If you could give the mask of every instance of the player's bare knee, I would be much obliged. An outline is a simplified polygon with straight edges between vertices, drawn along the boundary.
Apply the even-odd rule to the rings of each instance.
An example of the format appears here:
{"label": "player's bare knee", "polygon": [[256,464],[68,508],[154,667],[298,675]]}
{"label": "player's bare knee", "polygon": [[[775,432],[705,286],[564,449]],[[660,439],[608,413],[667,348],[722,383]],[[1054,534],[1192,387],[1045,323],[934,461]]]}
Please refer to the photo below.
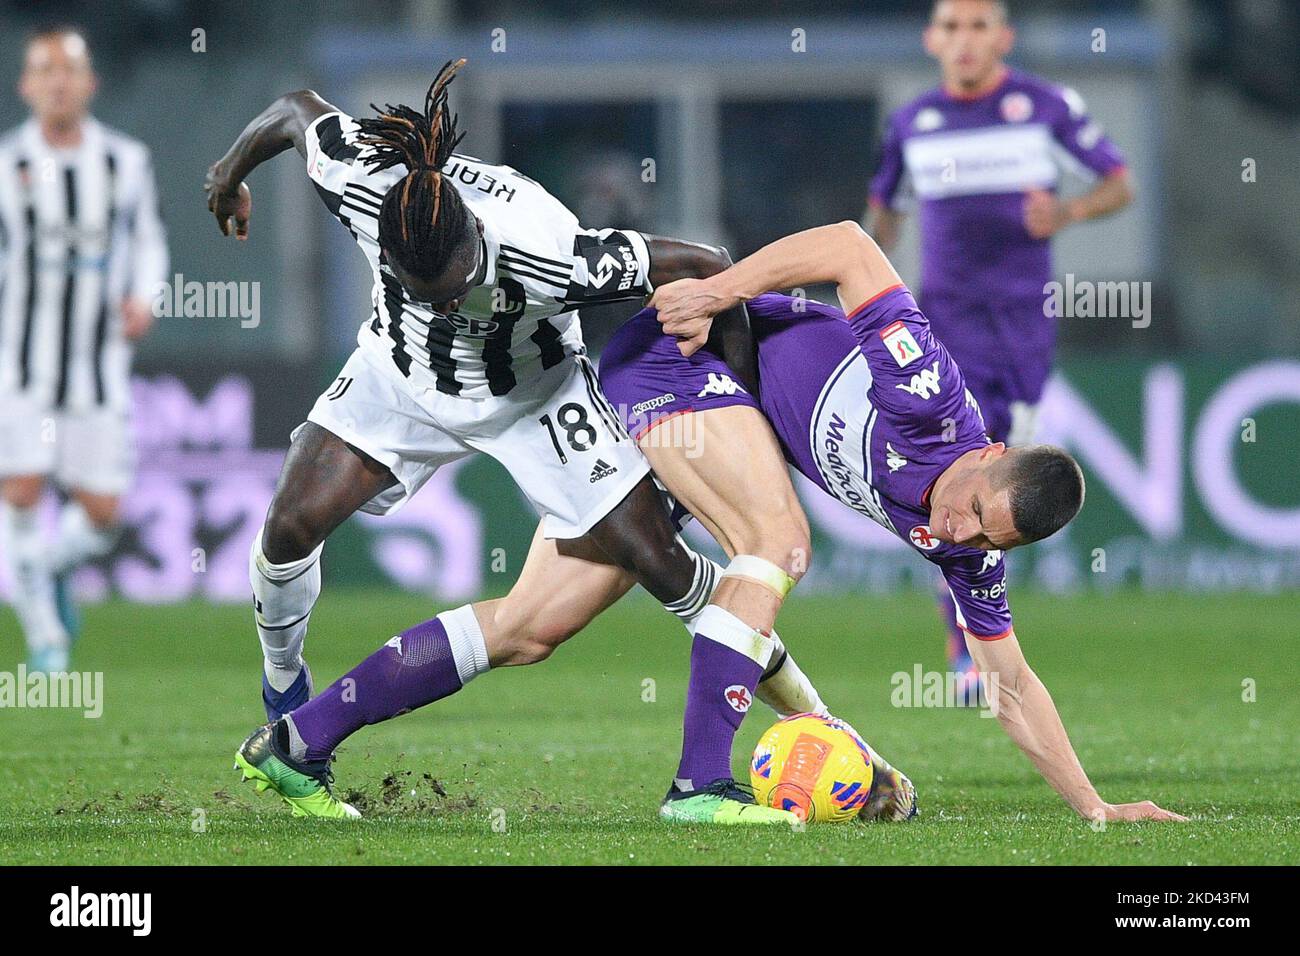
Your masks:
{"label": "player's bare knee", "polygon": [[796,581],[808,571],[812,560],[812,546],[808,525],[791,513],[783,515],[766,515],[763,520],[752,524],[744,533],[733,538],[737,553],[754,555],[774,564]]}
{"label": "player's bare knee", "polygon": [[283,502],[277,498],[272,504],[268,512],[263,531],[262,550],[265,557],[274,564],[285,564],[304,559],[324,540],[324,531],[320,522],[315,520],[308,510],[295,503]]}

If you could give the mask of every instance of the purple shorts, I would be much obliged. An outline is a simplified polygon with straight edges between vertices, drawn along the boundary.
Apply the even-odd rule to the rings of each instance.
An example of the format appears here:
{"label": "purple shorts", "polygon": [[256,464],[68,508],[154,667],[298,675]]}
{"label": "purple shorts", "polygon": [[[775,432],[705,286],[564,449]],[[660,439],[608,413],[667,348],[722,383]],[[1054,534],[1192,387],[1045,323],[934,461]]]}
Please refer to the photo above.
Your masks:
{"label": "purple shorts", "polygon": [[643,309],[617,330],[602,352],[599,369],[602,390],[621,416],[631,437],[638,439],[667,419],[690,412],[740,405],[758,408],[759,402],[745,390],[733,372],[719,356],[702,348],[689,358],[682,355],[674,338],[662,332],[655,309]]}
{"label": "purple shorts", "polygon": [[1007,441],[1011,432],[1013,403],[1038,404],[1052,367],[1056,336],[1056,320],[1044,317],[1042,296],[984,300],[931,294],[922,296],[921,304],[933,330],[959,365],[968,386],[980,405],[990,437],[995,441]]}

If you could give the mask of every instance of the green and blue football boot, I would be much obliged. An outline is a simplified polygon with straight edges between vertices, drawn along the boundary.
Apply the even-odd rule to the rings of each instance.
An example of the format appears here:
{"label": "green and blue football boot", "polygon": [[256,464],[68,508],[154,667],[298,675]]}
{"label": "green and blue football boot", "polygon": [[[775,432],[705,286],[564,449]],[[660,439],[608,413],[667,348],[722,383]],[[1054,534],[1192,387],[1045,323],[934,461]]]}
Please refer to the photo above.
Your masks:
{"label": "green and blue football boot", "polygon": [[724,825],[783,825],[793,827],[800,825],[800,818],[792,812],[760,805],[756,802],[752,790],[730,778],[722,778],[703,788],[682,792],[675,782],[661,805],[659,813],[661,819],[672,822]]}
{"label": "green and blue football boot", "polygon": [[298,761],[289,756],[288,724],[282,719],[258,729],[246,739],[235,754],[235,768],[241,771],[243,781],[253,780],[257,793],[273,790],[288,804],[296,817],[318,817],[332,819],[360,819],[360,812],[334,795],[332,774],[329,760],[310,762]]}

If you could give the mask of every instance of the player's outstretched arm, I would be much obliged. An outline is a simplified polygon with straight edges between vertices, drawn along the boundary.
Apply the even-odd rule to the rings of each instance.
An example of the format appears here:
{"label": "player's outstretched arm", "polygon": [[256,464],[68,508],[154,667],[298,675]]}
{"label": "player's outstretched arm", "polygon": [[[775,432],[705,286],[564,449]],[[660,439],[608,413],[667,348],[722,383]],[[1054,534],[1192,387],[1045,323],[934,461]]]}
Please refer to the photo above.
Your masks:
{"label": "player's outstretched arm", "polygon": [[234,233],[239,239],[247,239],[251,210],[251,194],[243,180],[259,165],[291,147],[306,157],[305,133],[310,124],[321,116],[336,110],[310,89],[282,95],[248,124],[224,156],[209,168],[205,185],[209,207],[223,235]]}
{"label": "player's outstretched arm", "polygon": [[878,245],[854,222],[848,221],[817,227],[779,239],[710,279],[673,282],[657,290],[649,303],[659,310],[659,319],[667,333],[682,339],[696,340],[706,335],[712,316],[764,292],[833,281],[846,312],[851,311],[881,291],[902,281]]}
{"label": "player's outstretched arm", "polygon": [[990,704],[1002,726],[1048,782],[1082,818],[1097,821],[1187,821],[1186,817],[1161,808],[1151,801],[1125,804],[1108,804],[1099,796],[1077,758],[1050,694],[1026,661],[1013,633],[996,641],[966,639],[971,655],[985,681]]}

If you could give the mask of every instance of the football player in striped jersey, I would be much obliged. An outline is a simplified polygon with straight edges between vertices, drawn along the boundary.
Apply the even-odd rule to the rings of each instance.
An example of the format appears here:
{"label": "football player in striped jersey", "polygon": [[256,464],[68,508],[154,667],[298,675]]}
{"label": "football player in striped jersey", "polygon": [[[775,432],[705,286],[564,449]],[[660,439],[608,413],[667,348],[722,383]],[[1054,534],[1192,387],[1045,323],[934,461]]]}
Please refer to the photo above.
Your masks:
{"label": "football player in striped jersey", "polygon": [[247,740],[236,758],[247,775],[296,802],[294,811],[329,816],[353,814],[327,787],[333,743],[358,728],[452,694],[494,663],[484,635],[492,627],[470,604],[451,610],[391,641],[309,705],[312,678],[301,656],[307,623],[321,585],[319,558],[328,533],[358,509],[381,515],[401,506],[443,464],[482,451],[503,463],[543,517],[542,533],[564,552],[598,552],[622,568],[690,626],[694,636],[682,760],[669,795],[670,819],[733,824],[790,824],[792,814],[760,806],[731,779],[731,742],[756,685],[773,658],[772,619],[751,612],[754,570],[793,581],[762,554],[738,564],[715,596],[712,564],[686,547],[669,520],[644,458],[603,395],[584,348],[576,309],[590,303],[640,299],[666,280],[715,273],[729,263],[723,251],[620,229],[583,229],[569,210],[518,171],[454,152],[461,135],[446,96],[462,60],[446,64],[429,89],[422,109],[389,105],[368,118],[352,118],[309,91],[286,95],[253,120],[208,175],[209,206],[224,234],[248,238],[251,195],[244,181],[256,166],[291,147],[298,151],[321,198],[362,249],[375,277],[371,314],[360,328],[357,350],[296,433],[250,563],[257,626],[264,653],[263,700],[270,722]]}
{"label": "football player in striped jersey", "polygon": [[[31,670],[64,672],[79,623],[71,591],[71,576],[84,562],[108,553],[118,537],[120,500],[132,482],[135,458],[130,425],[130,370],[133,346],[153,325],[152,297],[167,274],[167,250],[148,149],[142,143],[97,121],[89,112],[97,82],[87,41],[74,27],[39,30],[28,39],[19,89],[32,114],[29,120],[0,139],[0,499],[0,557],[7,567],[13,601],[28,644]],[[51,485],[67,494],[52,541],[39,522],[38,503]]]}

